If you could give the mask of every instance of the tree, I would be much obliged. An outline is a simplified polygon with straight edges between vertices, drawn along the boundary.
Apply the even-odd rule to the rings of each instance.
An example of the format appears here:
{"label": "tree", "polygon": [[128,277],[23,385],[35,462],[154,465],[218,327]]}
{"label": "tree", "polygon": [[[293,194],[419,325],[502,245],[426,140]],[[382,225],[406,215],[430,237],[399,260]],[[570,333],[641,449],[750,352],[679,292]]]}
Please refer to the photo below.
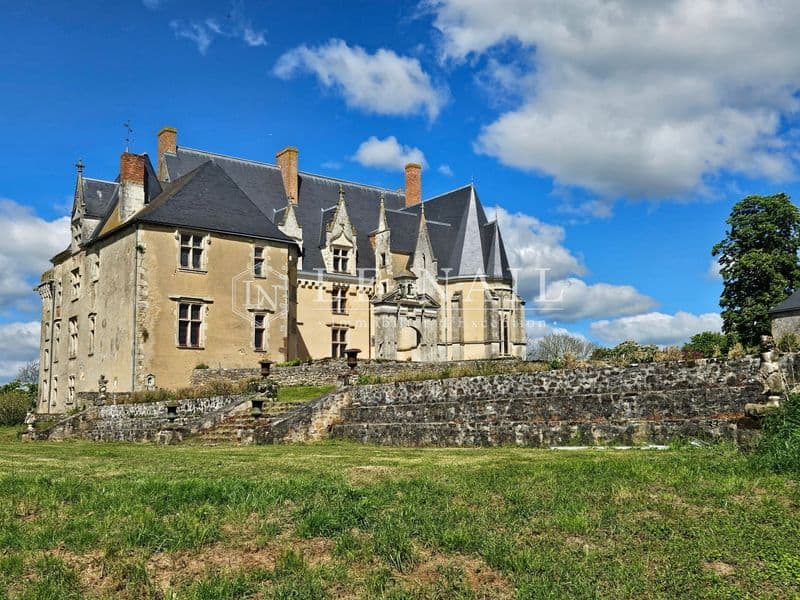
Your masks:
{"label": "tree", "polygon": [[727,354],[729,348],[732,344],[729,336],[718,332],[709,331],[705,331],[692,336],[689,342],[683,346],[683,352],[694,352],[701,353],[704,357],[709,358],[721,356]]}
{"label": "tree", "polygon": [[790,295],[800,283],[800,266],[797,254],[800,247],[800,213],[788,195],[781,193],[770,196],[749,196],[736,203],[727,221],[729,227],[725,239],[712,247],[712,256],[718,257],[724,287],[720,302],[724,333],[735,336],[746,346],[757,345],[761,335],[770,333],[769,309]]}
{"label": "tree", "polygon": [[39,360],[34,360],[24,365],[19,369],[16,380],[24,384],[33,385],[38,384],[39,378]]}
{"label": "tree", "polygon": [[567,334],[549,334],[533,342],[531,349],[531,358],[538,360],[551,361],[551,360],[564,358],[567,353],[578,359],[585,359],[589,357],[596,348],[595,344],[585,339]]}

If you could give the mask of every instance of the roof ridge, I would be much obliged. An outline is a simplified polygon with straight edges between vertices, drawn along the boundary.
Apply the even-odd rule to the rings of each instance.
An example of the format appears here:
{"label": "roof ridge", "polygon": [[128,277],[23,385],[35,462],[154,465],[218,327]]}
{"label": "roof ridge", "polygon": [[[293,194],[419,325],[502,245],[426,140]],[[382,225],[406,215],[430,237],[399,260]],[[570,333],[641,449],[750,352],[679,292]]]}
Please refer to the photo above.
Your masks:
{"label": "roof ridge", "polygon": [[468,183],[463,185],[445,192],[438,194],[427,199],[423,200],[423,203],[431,201],[447,195],[460,190],[470,187],[474,187],[473,183]]}
{"label": "roof ridge", "polygon": [[[364,188],[387,192],[400,196],[405,196],[404,192],[400,192],[395,189],[362,183],[315,173],[308,171],[298,170],[298,174],[339,183],[345,183]],[[237,157],[215,152],[181,146],[178,150],[183,150],[222,158],[257,165],[269,167],[279,170],[278,166],[272,163]]]}
{"label": "roof ridge", "polygon": [[84,181],[93,181],[112,184],[115,185],[119,185],[119,182],[108,180],[90,177],[85,176],[83,177]]}

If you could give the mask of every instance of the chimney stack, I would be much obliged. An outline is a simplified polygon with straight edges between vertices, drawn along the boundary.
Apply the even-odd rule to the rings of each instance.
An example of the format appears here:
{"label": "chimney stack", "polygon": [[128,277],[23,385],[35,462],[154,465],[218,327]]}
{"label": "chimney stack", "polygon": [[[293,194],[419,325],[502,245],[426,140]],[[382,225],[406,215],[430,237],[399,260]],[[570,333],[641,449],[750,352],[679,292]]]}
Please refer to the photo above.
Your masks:
{"label": "chimney stack", "polygon": [[166,164],[164,156],[165,152],[176,153],[177,145],[177,130],[169,125],[159,130],[157,138],[158,142],[157,158],[157,175],[160,182],[167,182],[167,173]]}
{"label": "chimney stack", "polygon": [[421,203],[421,165],[416,163],[410,163],[405,165],[405,202],[406,208]]}
{"label": "chimney stack", "polygon": [[286,195],[290,202],[294,204],[298,203],[298,149],[294,147],[287,147],[276,154],[276,162],[281,172]]}
{"label": "chimney stack", "polygon": [[121,155],[120,164],[120,183],[118,207],[120,221],[125,221],[144,207],[145,201],[145,155],[141,155],[125,152]]}

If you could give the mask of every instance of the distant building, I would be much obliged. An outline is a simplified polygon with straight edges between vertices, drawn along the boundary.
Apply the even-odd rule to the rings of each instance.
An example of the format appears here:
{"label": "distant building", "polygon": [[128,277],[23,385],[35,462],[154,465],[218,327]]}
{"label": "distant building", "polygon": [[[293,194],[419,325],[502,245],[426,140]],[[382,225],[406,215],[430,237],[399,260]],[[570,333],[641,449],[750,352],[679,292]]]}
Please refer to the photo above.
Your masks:
{"label": "distant building", "polygon": [[798,290],[782,302],[771,309],[770,314],[772,321],[772,335],[776,342],[778,340],[787,333],[793,333],[800,336],[800,290]]}
{"label": "distant building", "polygon": [[100,376],[107,378],[109,392],[186,386],[195,366],[238,368],[256,366],[259,359],[281,360],[340,357],[346,348],[360,348],[362,358],[429,361],[525,356],[526,341],[523,303],[515,291],[499,225],[488,219],[472,183],[422,202],[420,164],[405,167],[406,189],[393,191],[298,171],[298,150],[289,147],[276,154],[276,166],[177,146],[177,131],[166,127],[158,133],[158,157],[155,169],[147,155],[122,153],[119,174],[113,181],[85,177],[79,163],[71,222],[71,246],[54,257],[38,288],[42,301],[40,412],[62,412],[74,406],[76,392],[97,391]]}

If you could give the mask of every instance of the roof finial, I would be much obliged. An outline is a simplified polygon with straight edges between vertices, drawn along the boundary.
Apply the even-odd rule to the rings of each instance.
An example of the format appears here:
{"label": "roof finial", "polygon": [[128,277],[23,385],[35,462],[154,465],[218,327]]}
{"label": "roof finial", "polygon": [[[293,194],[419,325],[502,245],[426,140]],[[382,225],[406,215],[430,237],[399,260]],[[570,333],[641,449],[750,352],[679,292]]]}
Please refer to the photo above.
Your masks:
{"label": "roof finial", "polygon": [[75,165],[78,174],[82,174],[84,169],[84,165],[80,157]]}
{"label": "roof finial", "polygon": [[345,198],[345,193],[342,185],[340,183],[338,192],[339,196],[339,202],[344,202]]}

